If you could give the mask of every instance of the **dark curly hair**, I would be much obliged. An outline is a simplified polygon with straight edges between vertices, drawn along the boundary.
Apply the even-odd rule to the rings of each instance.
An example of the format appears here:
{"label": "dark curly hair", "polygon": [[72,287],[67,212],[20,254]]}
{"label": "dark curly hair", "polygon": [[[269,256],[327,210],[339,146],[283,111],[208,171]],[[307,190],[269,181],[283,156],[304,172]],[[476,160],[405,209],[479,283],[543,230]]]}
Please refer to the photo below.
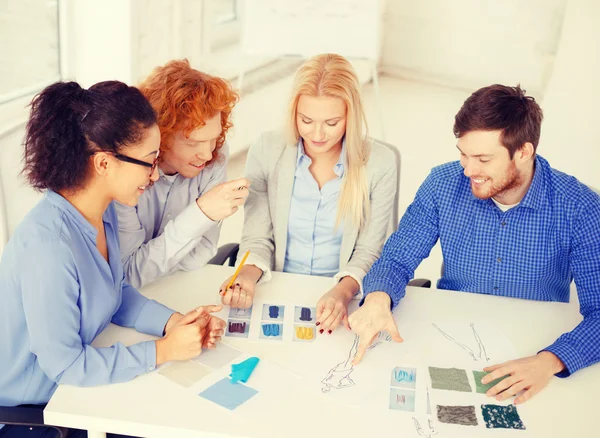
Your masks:
{"label": "dark curly hair", "polygon": [[77,82],[57,82],[47,87],[32,100],[30,116],[26,129],[23,172],[32,186],[37,190],[49,189],[55,191],[81,189],[87,181],[90,156],[100,151],[118,153],[126,146],[136,144],[144,138],[146,130],[156,124],[156,116],[150,104],[138,89],[117,81],[105,81],[94,85],[87,90],[81,88]]}
{"label": "dark curly hair", "polygon": [[453,130],[455,137],[459,138],[471,131],[480,130],[503,130],[500,139],[503,145],[508,149],[510,158],[514,156],[515,152],[521,149],[525,143],[530,142],[536,151],[540,137],[543,114],[541,109],[533,97],[526,95],[524,90],[519,86],[513,87],[496,84],[476,90],[464,103],[462,107],[455,117],[455,122]]}

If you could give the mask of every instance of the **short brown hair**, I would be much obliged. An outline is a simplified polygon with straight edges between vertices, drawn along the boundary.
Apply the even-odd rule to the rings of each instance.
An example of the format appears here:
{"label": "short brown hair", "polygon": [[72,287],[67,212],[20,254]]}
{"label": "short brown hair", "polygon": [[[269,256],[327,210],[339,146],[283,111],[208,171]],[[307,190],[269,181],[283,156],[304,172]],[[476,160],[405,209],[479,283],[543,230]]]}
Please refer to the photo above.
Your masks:
{"label": "short brown hair", "polygon": [[525,90],[521,89],[519,85],[512,87],[496,84],[478,90],[469,97],[456,115],[453,130],[455,137],[459,138],[471,131],[480,130],[490,131],[495,130],[502,130],[500,139],[504,147],[508,149],[511,160],[517,150],[521,149],[526,142],[532,143],[535,152],[539,141],[543,112],[533,97],[525,95]]}

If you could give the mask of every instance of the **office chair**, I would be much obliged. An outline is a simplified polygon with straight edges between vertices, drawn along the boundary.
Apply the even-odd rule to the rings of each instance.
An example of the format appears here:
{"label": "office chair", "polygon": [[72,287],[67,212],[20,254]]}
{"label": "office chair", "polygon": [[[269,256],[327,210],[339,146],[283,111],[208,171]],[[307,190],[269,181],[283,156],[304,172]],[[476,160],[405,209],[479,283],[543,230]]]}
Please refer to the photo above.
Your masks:
{"label": "office chair", "polygon": [[43,418],[43,405],[23,405],[25,406],[9,407],[0,407],[0,424],[9,425],[27,426],[31,428],[42,427],[47,427],[54,428],[57,432],[57,438],[67,438],[68,434],[68,429],[56,426],[46,425]]}
{"label": "office chair", "polygon": [[[208,263],[211,264],[222,265],[235,266],[236,260],[239,250],[239,244],[235,243],[229,243],[218,248],[217,253]],[[396,228],[399,221],[399,201],[400,179],[400,174],[398,174],[398,186],[394,201],[394,206],[388,232],[388,237]],[[374,140],[378,143],[391,150],[395,157],[396,163],[399,170],[401,169],[401,156],[398,148],[388,143],[378,140]],[[427,287],[431,287],[431,281],[427,279],[415,279],[409,282],[408,286]]]}

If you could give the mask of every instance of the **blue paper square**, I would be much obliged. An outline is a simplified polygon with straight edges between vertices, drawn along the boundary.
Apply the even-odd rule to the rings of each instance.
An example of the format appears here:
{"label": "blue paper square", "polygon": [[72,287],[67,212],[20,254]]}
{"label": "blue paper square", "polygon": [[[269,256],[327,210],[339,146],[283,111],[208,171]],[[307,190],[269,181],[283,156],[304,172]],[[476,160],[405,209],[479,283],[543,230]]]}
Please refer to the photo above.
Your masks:
{"label": "blue paper square", "polygon": [[233,410],[240,406],[258,393],[258,391],[254,389],[239,383],[232,383],[229,378],[224,378],[198,394],[200,396],[230,410]]}

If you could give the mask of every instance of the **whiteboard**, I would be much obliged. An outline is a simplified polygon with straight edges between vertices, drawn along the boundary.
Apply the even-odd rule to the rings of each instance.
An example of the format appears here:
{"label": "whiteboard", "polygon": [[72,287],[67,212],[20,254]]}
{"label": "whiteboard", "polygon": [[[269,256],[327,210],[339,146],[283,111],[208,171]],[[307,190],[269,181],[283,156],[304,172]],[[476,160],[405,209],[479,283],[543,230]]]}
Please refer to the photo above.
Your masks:
{"label": "whiteboard", "polygon": [[380,40],[380,0],[245,0],[242,14],[242,48],[247,55],[270,56],[296,56],[309,57],[322,53],[336,53],[349,58],[377,60],[379,56]]}

